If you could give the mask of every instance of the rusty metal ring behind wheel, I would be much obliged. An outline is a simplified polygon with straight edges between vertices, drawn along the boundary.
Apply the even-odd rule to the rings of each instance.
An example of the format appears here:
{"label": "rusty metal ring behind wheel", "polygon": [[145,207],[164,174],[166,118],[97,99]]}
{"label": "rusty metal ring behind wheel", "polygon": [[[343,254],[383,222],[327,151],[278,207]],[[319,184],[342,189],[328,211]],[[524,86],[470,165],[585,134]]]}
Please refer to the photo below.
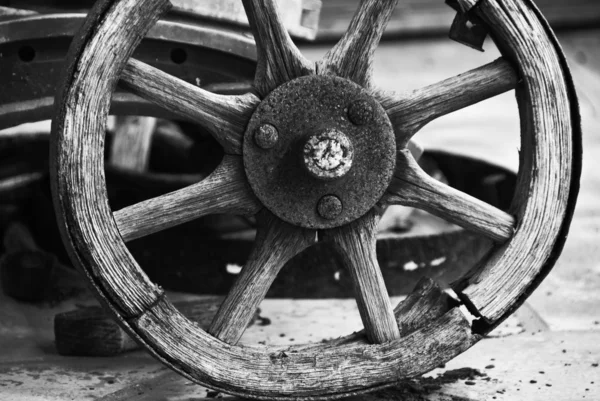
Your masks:
{"label": "rusty metal ring behind wheel", "polygon": [[[329,399],[378,389],[433,369],[475,344],[484,334],[521,304],[552,266],[561,249],[574,208],[580,171],[580,136],[575,95],[563,55],[546,23],[530,2],[519,0],[489,0],[475,4],[469,0],[459,0],[460,9],[483,20],[507,58],[405,96],[384,96],[374,91],[394,128],[398,153],[392,181],[378,205],[351,223],[321,231],[317,237],[335,243],[352,277],[365,331],[327,344],[285,347],[235,346],[249,318],[284,262],[316,241],[317,231],[284,222],[265,209],[247,183],[241,156],[246,126],[261,100],[255,96],[218,96],[183,83],[130,57],[141,37],[169,5],[165,0],[102,0],[95,5],[71,50],[71,66],[66,72],[54,123],[52,154],[53,191],[65,241],[74,262],[78,263],[128,332],[148,348],[154,356],[184,376],[217,390],[246,397],[268,399]],[[212,176],[191,187],[112,213],[107,203],[101,159],[103,123],[110,106],[110,96],[120,75],[129,90],[199,121],[209,129],[228,154]],[[257,214],[259,229],[254,250],[207,333],[181,315],[166,298],[163,292],[144,275],[123,242],[209,213]],[[429,178],[403,148],[411,136],[432,119],[516,87],[522,125],[521,165],[511,215]],[[497,245],[468,275],[452,286],[475,319],[476,326],[430,281],[426,281],[393,311],[374,256],[378,206],[392,203],[420,207],[497,241]],[[372,55],[396,2],[362,1],[345,37],[315,67],[298,52],[280,23],[273,0],[243,0],[259,48],[255,90],[263,98],[283,84],[307,75],[334,75],[370,89]],[[260,142],[269,144],[275,136],[265,130]]]}
{"label": "rusty metal ring behind wheel", "polygon": [[[0,129],[52,118],[53,99],[71,40],[85,19],[85,14],[45,14],[21,17],[0,22],[0,79],[3,89],[0,93]],[[216,92],[242,93],[251,89],[251,80],[255,70],[256,56],[254,43],[246,36],[222,26],[180,24],[168,20],[157,23],[150,31],[136,50],[135,57],[188,82]],[[142,191],[142,199],[178,189],[198,181],[202,176],[198,174],[167,174],[150,171],[138,172],[114,168],[108,172],[110,183],[135,182],[135,188]],[[28,198],[36,186],[37,182],[47,177],[47,162],[44,151],[42,156],[24,168],[19,180],[6,180],[0,191],[0,199],[11,200]],[[111,114],[124,115],[128,114],[172,118],[181,118],[117,87],[111,106]],[[3,134],[0,144],[7,148],[46,148],[50,135],[22,135],[19,131],[12,130]]]}
{"label": "rusty metal ring behind wheel", "polygon": [[[51,119],[56,86],[59,81],[69,45],[77,31],[85,21],[86,14],[46,14],[24,17],[0,22],[0,77],[3,87],[0,97],[0,130],[20,124]],[[184,24],[168,21],[159,21],[150,30],[136,50],[135,57],[195,85],[215,91],[232,88],[243,91],[248,89],[255,68],[256,58],[255,46],[250,38],[226,27],[207,24],[197,25]],[[170,118],[179,117],[170,112],[117,87],[111,106],[111,113],[118,115],[141,115]],[[24,52],[31,54],[30,58],[23,58]],[[224,82],[237,84],[235,85],[219,85]]]}

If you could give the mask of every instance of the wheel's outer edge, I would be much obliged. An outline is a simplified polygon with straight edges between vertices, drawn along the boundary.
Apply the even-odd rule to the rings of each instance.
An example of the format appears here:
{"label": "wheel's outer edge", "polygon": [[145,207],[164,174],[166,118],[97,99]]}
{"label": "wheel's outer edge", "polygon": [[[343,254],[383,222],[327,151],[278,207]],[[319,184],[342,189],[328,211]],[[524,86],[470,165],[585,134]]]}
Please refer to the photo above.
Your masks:
{"label": "wheel's outer edge", "polygon": [[[297,347],[278,348],[231,346],[212,338],[179,314],[166,299],[159,288],[150,282],[131,258],[119,237],[117,229],[106,201],[104,175],[101,161],[94,162],[94,151],[104,145],[93,136],[104,123],[85,116],[91,111],[102,116],[108,112],[110,95],[125,61],[116,64],[106,53],[95,70],[89,71],[85,58],[102,49],[94,48],[90,43],[103,33],[101,20],[115,21],[116,13],[125,9],[151,21],[145,13],[151,7],[158,11],[165,3],[158,0],[100,0],[94,7],[70,50],[69,59],[75,61],[65,71],[63,90],[57,96],[51,148],[53,194],[63,238],[74,262],[83,268],[100,297],[115,314],[124,328],[160,360],[188,378],[227,393],[253,398],[284,399],[316,399],[339,398],[393,385],[398,380],[428,371],[462,352],[478,341],[482,337],[472,333],[470,324],[456,308],[407,336],[393,342],[377,345],[349,344],[332,349],[322,346],[308,353]],[[90,78],[91,73],[100,91],[88,93],[76,86]],[[84,138],[70,138],[72,142],[80,141],[77,148],[65,141],[65,135],[87,132]],[[132,52],[136,40],[131,41],[121,56]],[[120,46],[123,34],[110,37]],[[100,102],[89,98],[101,93]],[[96,202],[100,195],[104,195],[105,203]],[[74,172],[71,163],[80,170]]]}
{"label": "wheel's outer edge", "polygon": [[[572,158],[570,187],[564,215],[555,243],[545,262],[520,295],[512,301],[511,306],[500,312],[491,310],[496,313],[491,315],[482,312],[464,293],[465,289],[473,285],[480,285],[482,280],[478,276],[481,271],[481,266],[476,266],[463,277],[451,285],[460,298],[474,315],[480,317],[473,325],[474,332],[485,335],[494,329],[518,309],[551,271],[562,251],[567,238],[570,226],[574,213],[580,187],[580,180],[582,168],[582,143],[581,120],[579,105],[574,83],[568,63],[563,51],[556,37],[549,24],[535,4],[533,0],[521,0],[530,8],[538,19],[554,48],[561,68],[567,92],[571,122]],[[481,0],[470,10],[481,18],[479,7],[487,1]]]}
{"label": "wheel's outer edge", "polygon": [[[546,33],[553,43],[558,56],[567,86],[571,115],[573,151],[572,178],[566,212],[556,243],[547,261],[542,267],[538,275],[533,279],[525,292],[513,302],[512,306],[500,317],[495,320],[489,320],[484,316],[474,324],[473,328],[475,332],[485,335],[497,327],[519,308],[538,287],[551,271],[563,250],[574,214],[580,188],[580,179],[582,171],[582,157],[583,153],[582,138],[582,128],[580,108],[573,77],[567,59],[557,38],[550,25],[532,0],[524,0],[534,12],[542,24]],[[474,307],[471,312],[478,313]],[[469,301],[463,297],[463,301]]]}

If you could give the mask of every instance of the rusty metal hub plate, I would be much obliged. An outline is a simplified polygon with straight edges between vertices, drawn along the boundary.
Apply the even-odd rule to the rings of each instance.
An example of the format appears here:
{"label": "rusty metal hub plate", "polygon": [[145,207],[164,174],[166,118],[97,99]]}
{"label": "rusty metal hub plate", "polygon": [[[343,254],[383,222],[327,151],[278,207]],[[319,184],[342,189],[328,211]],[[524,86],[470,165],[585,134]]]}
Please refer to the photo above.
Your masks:
{"label": "rusty metal hub plate", "polygon": [[269,210],[282,219],[294,225],[318,229],[332,228],[348,223],[363,215],[377,203],[390,183],[395,165],[396,144],[392,126],[382,106],[363,88],[348,80],[338,77],[313,75],[296,79],[277,88],[262,101],[251,118],[245,134],[243,149],[245,170],[251,186],[256,195]]}

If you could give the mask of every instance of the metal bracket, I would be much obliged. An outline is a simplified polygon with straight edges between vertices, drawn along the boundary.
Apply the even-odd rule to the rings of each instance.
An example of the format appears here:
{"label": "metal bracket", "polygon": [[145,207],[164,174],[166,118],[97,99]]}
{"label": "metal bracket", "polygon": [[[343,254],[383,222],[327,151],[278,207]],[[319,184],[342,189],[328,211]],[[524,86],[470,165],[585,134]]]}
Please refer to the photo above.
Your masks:
{"label": "metal bracket", "polygon": [[450,29],[449,36],[452,40],[472,48],[484,52],[483,44],[488,34],[488,29],[484,22],[473,13],[473,8],[465,11],[460,5],[457,0],[446,0],[446,4],[453,8],[457,12]]}

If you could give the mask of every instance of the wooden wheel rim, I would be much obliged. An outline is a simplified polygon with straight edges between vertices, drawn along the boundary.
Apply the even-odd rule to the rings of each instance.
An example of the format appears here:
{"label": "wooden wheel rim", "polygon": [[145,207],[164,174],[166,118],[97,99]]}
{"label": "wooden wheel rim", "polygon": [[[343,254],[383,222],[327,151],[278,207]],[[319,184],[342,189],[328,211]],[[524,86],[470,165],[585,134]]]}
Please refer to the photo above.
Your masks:
{"label": "wooden wheel rim", "polygon": [[[108,114],[111,94],[119,74],[143,34],[167,5],[161,0],[102,0],[97,3],[70,50],[71,65],[66,69],[64,89],[57,96],[57,112],[54,119],[51,152],[54,196],[63,236],[72,257],[84,270],[100,296],[112,310],[126,329],[160,360],[188,378],[218,390],[253,398],[333,398],[373,390],[428,371],[466,350],[481,338],[456,307],[443,316],[400,339],[377,345],[356,341],[332,347],[326,344],[280,348],[231,346],[214,338],[183,317],[168,301],[159,287],[150,282],[125,247],[106,199],[102,157],[104,117]],[[506,243],[495,248],[484,262],[454,286],[463,300],[487,325],[483,332],[497,324],[519,305],[551,267],[564,241],[577,194],[580,143],[577,130],[578,118],[572,87],[564,60],[545,24],[531,4],[516,0],[498,2],[490,0],[478,6],[477,12],[493,29],[494,36],[519,67],[524,83],[519,99],[522,122],[523,154],[519,176],[516,214],[521,218],[514,236]],[[558,216],[544,233],[532,239],[528,237],[546,213]],[[517,15],[529,25],[528,31],[515,30],[509,15]],[[544,259],[531,261],[523,250],[533,248],[545,255]],[[490,293],[511,285],[509,297],[501,299]],[[111,24],[122,27],[118,34],[112,33]],[[563,178],[559,183],[551,177],[555,174]],[[536,170],[535,178],[529,175],[529,168]]]}

